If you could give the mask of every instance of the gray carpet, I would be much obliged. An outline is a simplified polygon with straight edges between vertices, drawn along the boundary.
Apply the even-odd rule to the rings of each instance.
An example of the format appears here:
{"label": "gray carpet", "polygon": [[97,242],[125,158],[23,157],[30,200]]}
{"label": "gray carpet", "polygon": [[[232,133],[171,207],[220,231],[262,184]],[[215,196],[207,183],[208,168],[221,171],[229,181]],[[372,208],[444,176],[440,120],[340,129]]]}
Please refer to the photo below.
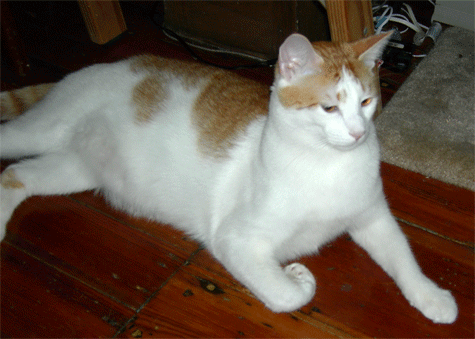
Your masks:
{"label": "gray carpet", "polygon": [[376,126],[381,145],[383,161],[449,183],[475,191],[475,179],[474,145],[475,141],[474,70],[474,33],[464,29],[453,27],[444,31],[429,54],[417,67],[386,106],[381,114],[376,120]]}

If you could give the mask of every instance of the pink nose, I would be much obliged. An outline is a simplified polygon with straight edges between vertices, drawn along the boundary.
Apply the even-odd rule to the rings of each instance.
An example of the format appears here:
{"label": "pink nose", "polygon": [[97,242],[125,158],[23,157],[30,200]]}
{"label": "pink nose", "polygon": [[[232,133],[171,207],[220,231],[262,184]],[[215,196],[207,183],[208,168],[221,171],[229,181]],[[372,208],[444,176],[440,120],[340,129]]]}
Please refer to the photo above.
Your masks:
{"label": "pink nose", "polygon": [[365,133],[364,131],[360,132],[351,132],[350,135],[355,138],[356,142],[357,141],[366,134]]}

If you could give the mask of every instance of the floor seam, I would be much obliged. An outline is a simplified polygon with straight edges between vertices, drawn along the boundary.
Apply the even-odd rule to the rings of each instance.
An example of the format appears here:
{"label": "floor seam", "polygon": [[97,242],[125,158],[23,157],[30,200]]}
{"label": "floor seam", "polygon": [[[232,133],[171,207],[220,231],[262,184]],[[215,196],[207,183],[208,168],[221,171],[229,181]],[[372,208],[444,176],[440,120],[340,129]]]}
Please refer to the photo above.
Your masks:
{"label": "floor seam", "polygon": [[441,238],[469,248],[474,250],[475,246],[474,243],[471,242],[458,240],[444,235],[434,231],[430,229],[408,221],[397,217],[395,217],[396,220],[407,225],[429,233],[436,236]]}
{"label": "floor seam", "polygon": [[119,335],[124,332],[131,323],[135,322],[138,317],[139,313],[153,300],[168,283],[172,279],[183,269],[181,268],[188,266],[189,264],[203,248],[200,247],[190,254],[190,255],[175,271],[171,273],[165,281],[159,286],[157,290],[152,293],[150,297],[146,300],[135,310],[135,314],[121,326],[115,334],[114,334],[113,338],[115,338]]}

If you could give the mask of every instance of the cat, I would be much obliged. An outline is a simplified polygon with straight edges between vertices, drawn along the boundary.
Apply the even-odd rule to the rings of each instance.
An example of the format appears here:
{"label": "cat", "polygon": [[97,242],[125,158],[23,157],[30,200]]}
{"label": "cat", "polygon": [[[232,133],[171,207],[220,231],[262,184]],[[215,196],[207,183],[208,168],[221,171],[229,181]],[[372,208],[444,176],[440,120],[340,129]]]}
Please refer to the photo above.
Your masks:
{"label": "cat", "polygon": [[[422,273],[399,226],[391,214],[384,197],[379,170],[379,147],[372,119],[378,103],[378,86],[375,65],[390,37],[390,33],[383,33],[351,43],[311,42],[300,34],[291,34],[280,47],[272,88],[227,71],[191,62],[178,61],[149,55],[138,56],[111,64],[94,65],[69,75],[56,84],[48,85],[38,96],[43,98],[18,117],[0,125],[1,158],[28,158],[7,167],[1,176],[1,240],[5,235],[7,223],[16,207],[28,196],[62,194],[94,189],[100,190],[111,204],[130,213],[174,225],[205,245],[217,260],[273,312],[291,312],[310,302],[316,292],[316,279],[304,265],[297,263],[285,264],[303,255],[314,254],[324,244],[346,232],[393,278],[410,304],[435,323],[453,323],[458,315],[457,305],[451,293],[441,289]],[[21,107],[21,98],[14,92],[2,93],[2,115],[11,116],[6,107]]]}

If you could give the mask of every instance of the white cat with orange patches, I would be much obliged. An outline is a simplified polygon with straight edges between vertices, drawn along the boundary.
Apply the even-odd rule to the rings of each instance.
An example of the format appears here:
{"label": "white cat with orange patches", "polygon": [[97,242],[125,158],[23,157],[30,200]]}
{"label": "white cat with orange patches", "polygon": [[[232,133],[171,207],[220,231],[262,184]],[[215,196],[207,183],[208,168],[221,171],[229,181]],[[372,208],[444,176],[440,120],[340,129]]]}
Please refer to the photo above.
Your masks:
{"label": "white cat with orange patches", "polygon": [[[453,323],[457,316],[457,306],[450,292],[441,289],[424,275],[415,260],[407,241],[390,212],[384,197],[379,172],[379,150],[372,118],[378,103],[377,84],[372,69],[388,39],[388,34],[371,37],[351,44],[311,43],[301,35],[293,34],[281,45],[272,93],[265,86],[225,71],[201,65],[148,56],[137,57],[113,64],[96,65],[72,74],[54,86],[43,99],[16,119],[0,126],[2,159],[37,155],[7,167],[1,177],[1,239],[5,234],[7,223],[16,207],[26,198],[33,195],[63,194],[93,189],[100,190],[113,205],[132,213],[175,225],[203,243],[222,264],[274,312],[293,311],[308,303],[315,295],[316,281],[308,269],[300,264],[280,265],[300,256],[317,252],[319,247],[345,232],[349,233],[395,281],[411,304],[436,323]],[[2,93],[3,107],[20,107],[19,103],[7,105],[8,100],[18,100],[14,93]],[[14,116],[3,110],[2,115]]]}

